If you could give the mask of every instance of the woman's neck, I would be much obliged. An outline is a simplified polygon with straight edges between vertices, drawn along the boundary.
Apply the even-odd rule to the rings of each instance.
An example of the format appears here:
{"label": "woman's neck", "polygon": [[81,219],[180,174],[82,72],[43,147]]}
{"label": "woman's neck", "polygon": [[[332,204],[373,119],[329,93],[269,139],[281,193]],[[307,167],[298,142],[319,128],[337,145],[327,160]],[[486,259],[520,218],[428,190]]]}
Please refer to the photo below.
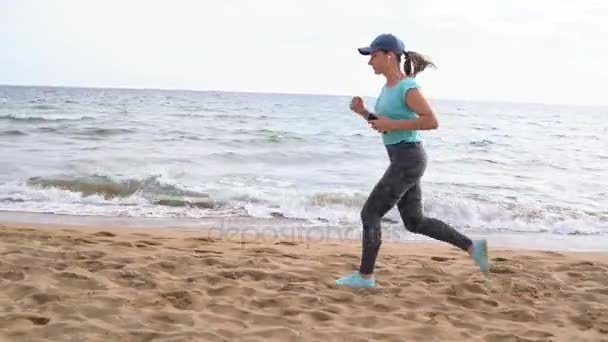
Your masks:
{"label": "woman's neck", "polygon": [[388,87],[393,86],[406,77],[404,73],[397,69],[398,70],[392,70],[388,72],[384,75],[386,79],[386,83]]}

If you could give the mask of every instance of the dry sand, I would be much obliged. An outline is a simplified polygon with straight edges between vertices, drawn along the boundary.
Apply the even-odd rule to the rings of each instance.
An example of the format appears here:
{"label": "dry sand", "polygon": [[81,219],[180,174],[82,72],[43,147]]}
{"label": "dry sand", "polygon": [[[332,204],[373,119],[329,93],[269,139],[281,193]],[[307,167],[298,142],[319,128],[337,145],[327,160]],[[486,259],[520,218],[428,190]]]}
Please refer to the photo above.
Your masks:
{"label": "dry sand", "polygon": [[354,270],[359,260],[359,241],[309,242],[250,239],[242,240],[220,239],[205,233],[176,232],[167,230],[134,230],[104,227],[65,227],[46,225],[0,224],[0,340],[13,341],[375,341],[608,341],[608,254],[491,249],[491,279],[489,285],[463,252],[441,243],[392,243],[383,245],[377,266],[378,290],[352,289],[334,286],[334,279]]}

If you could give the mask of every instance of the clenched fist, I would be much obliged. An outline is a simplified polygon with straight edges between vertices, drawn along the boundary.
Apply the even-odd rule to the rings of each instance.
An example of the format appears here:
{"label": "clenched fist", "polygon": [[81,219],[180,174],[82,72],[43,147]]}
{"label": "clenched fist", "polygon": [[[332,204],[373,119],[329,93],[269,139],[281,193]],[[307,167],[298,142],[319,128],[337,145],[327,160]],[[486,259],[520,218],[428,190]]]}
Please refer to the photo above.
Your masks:
{"label": "clenched fist", "polygon": [[357,96],[352,98],[350,106],[350,109],[356,113],[363,115],[363,114],[365,111],[364,103],[362,98]]}

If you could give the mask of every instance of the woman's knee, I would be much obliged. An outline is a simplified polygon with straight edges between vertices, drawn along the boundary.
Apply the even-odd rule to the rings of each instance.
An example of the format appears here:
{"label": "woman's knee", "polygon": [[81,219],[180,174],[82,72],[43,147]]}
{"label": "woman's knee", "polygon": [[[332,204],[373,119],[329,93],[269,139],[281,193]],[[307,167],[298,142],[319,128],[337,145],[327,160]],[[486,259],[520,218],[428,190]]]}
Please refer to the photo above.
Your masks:
{"label": "woman's knee", "polygon": [[422,217],[412,216],[402,216],[403,223],[406,229],[411,232],[414,233],[420,233],[422,229],[421,228],[423,220],[423,218]]}
{"label": "woman's knee", "polygon": [[374,227],[380,224],[381,219],[381,215],[368,206],[364,206],[360,213],[361,222],[363,223],[363,227]]}

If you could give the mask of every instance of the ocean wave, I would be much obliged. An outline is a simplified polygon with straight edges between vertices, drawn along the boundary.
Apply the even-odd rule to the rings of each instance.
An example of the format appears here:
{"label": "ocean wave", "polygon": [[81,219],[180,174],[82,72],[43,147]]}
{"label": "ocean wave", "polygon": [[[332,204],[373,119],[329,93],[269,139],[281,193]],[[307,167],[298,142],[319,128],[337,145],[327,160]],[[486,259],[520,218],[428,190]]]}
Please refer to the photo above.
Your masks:
{"label": "ocean wave", "polygon": [[0,131],[0,136],[23,136],[28,134],[24,132],[19,130],[8,130],[4,131]]}
{"label": "ocean wave", "polygon": [[155,204],[163,206],[176,207],[187,207],[192,208],[213,209],[217,209],[224,206],[224,203],[217,201],[215,201],[208,197],[166,197],[157,199],[154,203]]}
{"label": "ocean wave", "polygon": [[237,118],[252,118],[253,116],[244,115],[235,113],[230,110],[222,108],[215,108],[193,107],[181,107],[181,109],[187,112],[179,112],[168,115],[176,117],[213,118],[214,119],[229,119],[231,120]]}
{"label": "ocean wave", "polygon": [[7,197],[2,197],[1,199],[0,197],[0,202],[14,202],[21,203],[25,202],[25,200],[21,198]]}
{"label": "ocean wave", "polygon": [[43,110],[53,110],[58,109],[60,108],[52,105],[41,104],[39,105],[34,105],[29,108]]}
{"label": "ocean wave", "polygon": [[[155,176],[145,178],[116,180],[106,176],[93,175],[85,177],[35,177],[28,179],[25,189],[16,185],[11,188],[0,187],[0,209],[41,210],[58,213],[65,212],[75,213],[80,215],[95,214],[141,217],[221,217],[246,216],[265,219],[290,218],[331,227],[345,226],[360,227],[360,212],[368,195],[366,191],[322,191],[304,192],[272,183],[244,179],[241,185],[235,183],[211,185],[212,193],[186,190],[184,186],[173,184],[164,184]],[[466,234],[472,233],[486,235],[505,233],[520,234],[537,233],[568,236],[573,235],[608,236],[608,217],[604,215],[591,215],[567,208],[515,204],[493,203],[481,198],[435,196],[431,195],[423,202],[425,216],[441,219]],[[398,209],[393,207],[381,221],[388,227],[404,229]]]}
{"label": "ocean wave", "polygon": [[36,132],[46,133],[53,132],[63,132],[66,127],[40,127],[40,126],[35,129]]}
{"label": "ocean wave", "polygon": [[124,134],[136,133],[137,131],[135,129],[117,128],[107,128],[89,127],[79,129],[74,132],[74,134],[80,135],[104,137],[109,136]]}
{"label": "ocean wave", "polygon": [[578,235],[587,234],[591,235],[602,234],[608,234],[608,225],[598,217],[565,207],[551,206],[530,206],[482,201],[463,198],[454,199],[444,198],[433,198],[425,201],[424,210],[428,215],[442,219],[458,227],[467,227],[478,231],[490,233],[503,232],[549,233],[563,235],[569,235],[574,234]]}
{"label": "ocean wave", "polygon": [[23,114],[9,114],[5,115],[0,115],[0,120],[5,120],[17,122],[47,122],[70,121],[77,121],[90,120],[94,120],[95,118],[90,116],[70,117],[51,117],[39,116]]}
{"label": "ocean wave", "polygon": [[495,144],[494,143],[493,141],[485,139],[477,141],[470,141],[469,144],[470,145],[478,147],[483,147],[491,145]]}
{"label": "ocean wave", "polygon": [[173,196],[208,197],[208,194],[185,190],[173,185],[167,184],[163,184],[158,180],[158,176],[154,176],[142,179],[114,180],[107,176],[99,175],[82,177],[33,177],[26,180],[29,186],[41,188],[54,188],[79,193],[83,196],[100,195],[107,199],[119,197],[128,197],[140,192],[146,197]]}

